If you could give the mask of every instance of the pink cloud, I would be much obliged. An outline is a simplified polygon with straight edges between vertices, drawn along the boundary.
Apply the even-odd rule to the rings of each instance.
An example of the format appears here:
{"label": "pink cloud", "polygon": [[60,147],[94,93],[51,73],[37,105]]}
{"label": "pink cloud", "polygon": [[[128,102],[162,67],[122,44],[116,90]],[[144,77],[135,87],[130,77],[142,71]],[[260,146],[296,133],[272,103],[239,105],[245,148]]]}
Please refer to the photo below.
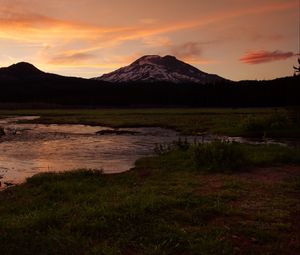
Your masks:
{"label": "pink cloud", "polygon": [[202,51],[200,47],[199,43],[195,42],[189,42],[179,45],[175,45],[171,47],[171,53],[177,57],[183,59],[194,57],[198,57],[200,56]]}
{"label": "pink cloud", "polygon": [[249,52],[243,56],[239,59],[240,61],[246,64],[259,64],[269,62],[277,61],[281,60],[285,60],[292,57],[296,55],[295,53],[291,52],[283,52],[279,50],[273,51],[259,50],[261,51],[255,51]]}

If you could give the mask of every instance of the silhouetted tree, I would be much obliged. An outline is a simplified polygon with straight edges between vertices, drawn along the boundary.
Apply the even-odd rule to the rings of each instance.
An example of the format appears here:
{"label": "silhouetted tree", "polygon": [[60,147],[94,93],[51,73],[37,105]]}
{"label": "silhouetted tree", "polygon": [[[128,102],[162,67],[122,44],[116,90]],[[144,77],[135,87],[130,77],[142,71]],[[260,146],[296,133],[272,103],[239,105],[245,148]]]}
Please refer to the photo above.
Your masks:
{"label": "silhouetted tree", "polygon": [[294,75],[299,75],[300,73],[300,58],[298,58],[298,67],[293,66],[295,67],[293,67],[294,69]]}

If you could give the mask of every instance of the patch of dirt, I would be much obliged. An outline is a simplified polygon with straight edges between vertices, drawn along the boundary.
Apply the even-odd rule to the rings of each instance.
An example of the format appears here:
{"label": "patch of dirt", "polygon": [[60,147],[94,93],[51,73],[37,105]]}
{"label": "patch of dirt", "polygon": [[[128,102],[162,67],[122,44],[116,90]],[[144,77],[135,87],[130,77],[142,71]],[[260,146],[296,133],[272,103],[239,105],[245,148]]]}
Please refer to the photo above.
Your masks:
{"label": "patch of dirt", "polygon": [[142,181],[151,176],[152,174],[152,170],[150,170],[147,168],[138,168],[138,169],[137,173],[140,178]]}
{"label": "patch of dirt", "polygon": [[128,255],[137,255],[141,254],[136,248],[132,247],[128,247],[124,249],[121,254]]}
{"label": "patch of dirt", "polygon": [[[290,165],[286,166],[255,168],[247,172],[229,175],[211,175],[199,177],[199,187],[195,188],[195,193],[201,195],[214,195],[220,193],[227,192],[226,182],[231,180],[240,184],[237,188],[236,197],[231,201],[225,202],[234,210],[227,215],[222,215],[207,223],[211,226],[216,226],[224,229],[227,234],[223,237],[233,245],[235,254],[244,254],[250,251],[260,254],[264,253],[269,254],[278,254],[293,255],[300,254],[300,191],[296,188],[283,189],[281,185],[285,183],[289,185],[289,180],[300,177],[300,166]],[[258,231],[266,231],[266,234],[275,235],[275,239],[271,241],[258,241],[259,233],[257,238],[254,234],[246,234],[248,229],[253,227],[258,228]],[[289,226],[282,229],[275,224]],[[234,188],[231,187],[229,191],[235,193]],[[275,199],[282,199],[282,204],[280,203]],[[281,210],[285,214],[280,214]]]}
{"label": "patch of dirt", "polygon": [[[300,211],[296,211],[292,213],[291,213],[290,217],[291,221],[291,227],[292,231],[291,232],[289,236],[288,234],[288,245],[290,252],[291,255],[296,255],[300,254]],[[299,196],[300,198],[300,193]]]}
{"label": "patch of dirt", "polygon": [[194,193],[200,195],[207,195],[211,194],[216,193],[221,190],[224,186],[224,177],[223,179],[221,175],[214,174],[214,175],[201,176],[199,179],[199,182],[202,183],[204,179],[205,181],[204,185],[203,185],[199,187],[194,190]]}
{"label": "patch of dirt", "polygon": [[277,184],[292,176],[300,176],[300,166],[281,166],[279,167],[272,167],[256,168],[247,172],[238,174],[237,176],[241,178],[242,180],[253,181],[257,181],[268,184]]}
{"label": "patch of dirt", "polygon": [[[280,183],[290,177],[295,177],[300,176],[300,166],[288,165],[290,166],[271,167],[257,168],[251,169],[247,172],[229,175],[238,181],[254,182],[257,183],[271,185],[275,185]],[[204,185],[200,186],[193,191],[197,194],[201,194],[206,195],[215,193],[221,191],[224,186],[224,175],[216,174],[210,175],[201,175],[199,178],[199,183],[203,183],[205,181]],[[257,187],[253,186],[253,192],[257,191],[258,193],[262,191]]]}

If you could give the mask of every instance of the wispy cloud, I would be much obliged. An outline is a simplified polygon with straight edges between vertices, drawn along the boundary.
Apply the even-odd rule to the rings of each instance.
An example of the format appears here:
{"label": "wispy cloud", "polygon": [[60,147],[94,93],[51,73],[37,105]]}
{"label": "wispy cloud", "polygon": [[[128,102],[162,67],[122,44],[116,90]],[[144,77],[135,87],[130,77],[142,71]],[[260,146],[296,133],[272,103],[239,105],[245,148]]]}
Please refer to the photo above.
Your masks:
{"label": "wispy cloud", "polygon": [[291,52],[284,52],[279,50],[273,51],[260,50],[258,51],[254,51],[246,53],[245,55],[240,58],[240,61],[246,64],[258,64],[276,61],[283,60],[285,60],[292,57],[296,55],[295,53]]}
{"label": "wispy cloud", "polygon": [[277,33],[278,34],[274,34],[266,35],[261,33],[255,32],[254,33],[253,32],[251,36],[250,34],[250,40],[254,41],[254,42],[258,41],[275,42],[284,40],[286,38],[282,35]]}
{"label": "wispy cloud", "polygon": [[142,23],[148,25],[150,25],[158,23],[158,20],[153,18],[144,18],[139,21]]}
{"label": "wispy cloud", "polygon": [[[247,5],[232,5],[232,8],[219,8],[186,17],[181,15],[181,10],[173,14],[167,9],[168,15],[163,16],[155,15],[139,16],[131,22],[126,13],[119,9],[112,9],[112,22],[93,19],[86,18],[86,14],[76,19],[71,7],[68,15],[57,15],[53,10],[48,12],[46,0],[40,2],[44,8],[33,8],[34,3],[39,1],[14,0],[0,0],[0,39],[7,41],[7,46],[12,41],[17,41],[25,44],[36,45],[36,58],[32,57],[32,53],[28,54],[32,59],[45,64],[61,66],[111,66],[118,67],[128,63],[133,57],[137,57],[141,53],[151,54],[155,53],[161,54],[170,53],[185,61],[192,63],[214,63],[219,60],[203,60],[202,52],[206,53],[206,49],[201,42],[201,30],[206,36],[211,27],[221,27],[224,31],[227,23],[246,17],[251,19],[257,15],[264,17],[275,12],[290,11],[297,6],[297,1],[293,0],[279,1],[267,0],[258,5],[253,3],[249,0]],[[268,54],[256,53],[256,61],[254,55],[249,53],[241,58],[242,62],[251,64],[272,61],[290,57],[291,52],[285,53],[275,51]],[[258,31],[252,41],[263,41],[265,32]],[[269,41],[274,41],[282,39],[282,35],[273,35]],[[62,0],[47,0],[52,3],[67,2]],[[195,31],[194,35],[190,38],[185,38],[185,34],[191,34]],[[212,51],[212,55],[207,58],[216,57]],[[127,18],[126,22],[122,22],[123,17]],[[92,4],[85,11],[90,8],[94,8]],[[121,59],[115,59],[117,54]],[[11,55],[15,54],[12,48]],[[171,16],[176,14],[176,18]],[[130,43],[131,48],[127,47]],[[3,3],[12,3],[7,5]],[[80,1],[85,4],[84,0]]]}
{"label": "wispy cloud", "polygon": [[0,38],[16,40],[30,41],[53,40],[65,39],[74,40],[80,38],[84,38],[87,40],[94,40],[108,34],[117,34],[121,32],[128,31],[129,27],[111,27],[87,24],[85,23],[72,20],[64,20],[40,14],[23,9],[18,6],[0,6]]}
{"label": "wispy cloud", "polygon": [[236,9],[229,11],[220,12],[210,15],[204,16],[197,20],[183,21],[167,23],[160,22],[156,20],[146,19],[147,25],[141,25],[137,24],[130,26],[123,26],[121,23],[119,27],[112,27],[87,24],[68,20],[61,20],[36,13],[22,10],[22,8],[14,6],[6,7],[0,7],[0,37],[25,38],[52,38],[57,36],[71,38],[87,38],[87,40],[103,39],[103,37],[108,38],[115,41],[130,40],[172,32],[199,27],[224,20],[247,15],[277,11],[289,9],[297,6],[297,2],[293,1],[283,3],[267,4],[252,8]]}
{"label": "wispy cloud", "polygon": [[84,53],[67,54],[63,54],[63,53],[61,54],[52,56],[48,62],[50,64],[55,64],[60,65],[71,64],[82,63],[97,59],[97,56],[93,55],[94,54]]}
{"label": "wispy cloud", "polygon": [[171,53],[181,59],[185,59],[196,58],[200,57],[202,51],[198,42],[186,42],[186,43],[178,45],[175,45],[171,46]]}

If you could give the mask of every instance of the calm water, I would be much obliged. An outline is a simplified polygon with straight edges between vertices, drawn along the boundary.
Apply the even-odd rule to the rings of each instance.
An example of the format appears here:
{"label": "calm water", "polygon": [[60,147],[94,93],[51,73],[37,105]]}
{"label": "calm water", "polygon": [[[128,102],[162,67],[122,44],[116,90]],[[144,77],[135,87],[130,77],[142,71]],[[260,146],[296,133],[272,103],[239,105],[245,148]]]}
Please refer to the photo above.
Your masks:
{"label": "calm water", "polygon": [[105,127],[81,125],[63,125],[23,124],[16,124],[17,120],[35,119],[32,117],[22,117],[20,118],[12,118],[0,120],[0,126],[4,127],[6,134],[0,141],[0,176],[2,183],[6,182],[17,183],[24,181],[28,177],[40,172],[51,171],[62,171],[82,168],[95,169],[101,169],[106,173],[113,173],[126,171],[133,167],[135,161],[139,158],[153,154],[153,150],[156,143],[169,143],[179,138],[177,133],[171,130],[159,128],[133,128],[119,129],[139,132],[133,136],[129,134],[119,135],[96,135],[97,131],[110,129]]}
{"label": "calm water", "polygon": [[[143,157],[152,155],[156,144],[161,143],[169,143],[179,139],[178,133],[171,130],[159,128],[123,128],[118,130],[138,131],[135,135],[126,134],[120,135],[96,135],[97,131],[110,129],[106,127],[81,125],[57,125],[53,124],[49,125],[37,124],[15,124],[19,120],[31,120],[39,117],[19,117],[15,118],[0,119],[0,125],[5,129],[6,135],[0,139],[0,182],[20,183],[27,178],[37,173],[49,171],[63,171],[83,168],[94,169],[101,169],[106,173],[113,173],[126,171],[133,167],[136,160]],[[242,138],[230,138],[240,142],[244,142],[248,140]],[[210,140],[216,137],[207,136],[204,140]],[[189,137],[190,140],[196,137]]]}

